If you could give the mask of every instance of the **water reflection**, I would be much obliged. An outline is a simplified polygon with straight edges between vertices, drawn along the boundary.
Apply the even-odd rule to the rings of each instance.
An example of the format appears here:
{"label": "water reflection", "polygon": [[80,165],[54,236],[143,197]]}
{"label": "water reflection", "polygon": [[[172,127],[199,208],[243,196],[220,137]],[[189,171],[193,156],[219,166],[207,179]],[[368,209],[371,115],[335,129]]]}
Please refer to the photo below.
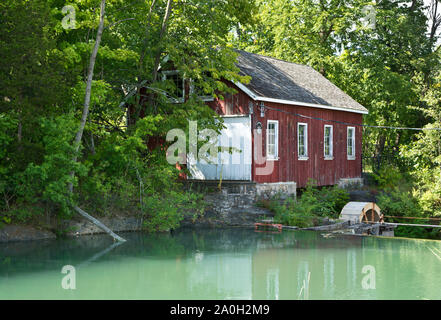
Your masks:
{"label": "water reflection", "polygon": [[[441,268],[441,262],[433,253],[441,252],[439,242],[343,236],[328,238],[316,232],[284,232],[280,234],[257,233],[246,229],[216,229],[206,230],[182,229],[172,236],[167,234],[151,235],[140,233],[131,233],[124,235],[128,241],[121,245],[115,244],[105,236],[95,236],[55,241],[43,241],[0,245],[0,299],[18,298],[97,299],[103,298],[112,299],[296,299],[300,298],[321,299],[413,299],[417,298],[441,299],[441,280],[437,279]],[[61,267],[67,264],[82,267],[78,274],[77,290],[68,292],[60,287]],[[374,266],[376,289],[363,289],[362,282],[367,275],[361,272],[365,265]]]}

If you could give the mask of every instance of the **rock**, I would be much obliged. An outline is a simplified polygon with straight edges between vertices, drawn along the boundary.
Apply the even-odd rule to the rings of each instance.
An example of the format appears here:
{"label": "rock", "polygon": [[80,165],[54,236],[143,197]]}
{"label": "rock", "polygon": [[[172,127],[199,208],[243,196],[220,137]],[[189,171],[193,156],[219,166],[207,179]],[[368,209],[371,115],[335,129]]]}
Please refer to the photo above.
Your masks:
{"label": "rock", "polygon": [[53,239],[57,237],[55,234],[49,231],[45,230],[40,230],[34,227],[26,226],[12,225],[8,225],[0,229],[0,242],[26,241],[35,240]]}

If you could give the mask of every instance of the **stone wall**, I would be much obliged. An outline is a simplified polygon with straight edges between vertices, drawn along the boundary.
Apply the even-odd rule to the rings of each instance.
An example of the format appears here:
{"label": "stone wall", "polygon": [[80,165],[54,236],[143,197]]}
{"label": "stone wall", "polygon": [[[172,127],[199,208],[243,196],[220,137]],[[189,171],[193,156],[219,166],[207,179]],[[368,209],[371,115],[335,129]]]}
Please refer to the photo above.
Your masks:
{"label": "stone wall", "polygon": [[230,226],[253,226],[255,222],[264,219],[272,218],[274,214],[270,211],[257,205],[260,199],[266,199],[279,193],[282,197],[292,196],[296,196],[296,184],[292,182],[280,183],[271,183],[257,184],[253,182],[241,181],[230,181],[219,183],[219,181],[190,181],[188,186],[200,191],[208,190],[205,200],[207,204],[207,208],[204,216],[195,221],[190,221],[188,218],[183,224],[188,225]]}
{"label": "stone wall", "polygon": [[363,186],[364,182],[363,178],[359,177],[361,178],[344,178],[339,180],[338,185],[338,186],[342,188],[355,187]]}
{"label": "stone wall", "polygon": [[277,183],[264,183],[256,184],[256,193],[257,197],[262,198],[268,199],[278,194],[283,198],[281,199],[291,196],[296,197],[297,186],[295,182],[281,182]]}

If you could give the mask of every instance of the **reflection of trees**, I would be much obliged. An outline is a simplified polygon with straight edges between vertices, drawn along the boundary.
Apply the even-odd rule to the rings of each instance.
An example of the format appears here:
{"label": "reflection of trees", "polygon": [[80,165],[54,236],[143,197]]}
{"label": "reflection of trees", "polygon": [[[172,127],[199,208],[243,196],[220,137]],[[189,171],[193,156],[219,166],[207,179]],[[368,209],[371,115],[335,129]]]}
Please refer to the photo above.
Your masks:
{"label": "reflection of trees", "polygon": [[[116,280],[100,282],[95,290],[112,290],[113,286],[120,286],[122,291],[130,287],[132,291],[127,293],[119,293],[123,296],[179,299],[232,298],[275,299],[297,299],[301,287],[308,273],[311,272],[310,299],[330,299],[334,298],[357,299],[415,298],[419,295],[426,298],[434,298],[434,288],[438,283],[439,260],[427,248],[440,248],[440,244],[436,242],[339,235],[328,237],[314,231],[285,231],[279,234],[256,233],[249,229],[237,228],[222,229],[178,229],[173,235],[167,234],[128,233],[123,236],[129,241],[116,247],[109,238],[101,235],[52,241],[41,241],[0,245],[0,277],[11,276],[26,272],[53,271],[59,274],[63,265],[83,266],[91,262],[90,275],[100,274],[101,270],[121,277]],[[364,265],[373,265],[376,270],[377,290],[362,290],[361,283],[363,276],[361,272]]]}
{"label": "reflection of trees", "polygon": [[[315,232],[284,232],[277,234],[256,233],[244,228],[221,228],[219,229],[185,229],[176,231],[173,236],[167,233],[160,234],[128,233],[124,236],[129,240],[123,245],[115,248],[104,255],[98,257],[96,261],[116,259],[123,257],[148,257],[152,259],[166,259],[185,258],[191,256],[195,250],[206,252],[211,254],[220,253],[232,253],[251,252],[265,248],[286,248],[311,249],[322,247],[338,247],[348,245],[347,241],[332,241],[325,239]],[[30,269],[34,271],[60,269],[63,264],[78,265],[111,246],[113,242],[103,235],[95,235],[55,240],[49,240],[11,243],[0,245],[0,276],[6,274],[10,275],[19,272],[25,272]]]}

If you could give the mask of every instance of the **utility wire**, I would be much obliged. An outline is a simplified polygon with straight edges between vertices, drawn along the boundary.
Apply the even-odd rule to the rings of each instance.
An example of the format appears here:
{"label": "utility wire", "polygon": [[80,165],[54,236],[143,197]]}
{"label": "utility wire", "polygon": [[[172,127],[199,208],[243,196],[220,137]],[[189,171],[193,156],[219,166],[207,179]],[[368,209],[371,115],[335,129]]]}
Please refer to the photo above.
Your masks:
{"label": "utility wire", "polygon": [[[423,131],[430,130],[441,131],[441,128],[419,128],[405,127],[383,126],[378,126],[362,124],[345,122],[343,121],[333,120],[329,120],[318,117],[316,117],[308,116],[276,108],[270,107],[264,105],[263,110],[267,109],[284,113],[307,119],[314,120],[336,123],[345,125],[356,126],[366,128],[390,129],[395,130],[404,130]],[[260,106],[257,107],[261,110],[263,108]]]}

